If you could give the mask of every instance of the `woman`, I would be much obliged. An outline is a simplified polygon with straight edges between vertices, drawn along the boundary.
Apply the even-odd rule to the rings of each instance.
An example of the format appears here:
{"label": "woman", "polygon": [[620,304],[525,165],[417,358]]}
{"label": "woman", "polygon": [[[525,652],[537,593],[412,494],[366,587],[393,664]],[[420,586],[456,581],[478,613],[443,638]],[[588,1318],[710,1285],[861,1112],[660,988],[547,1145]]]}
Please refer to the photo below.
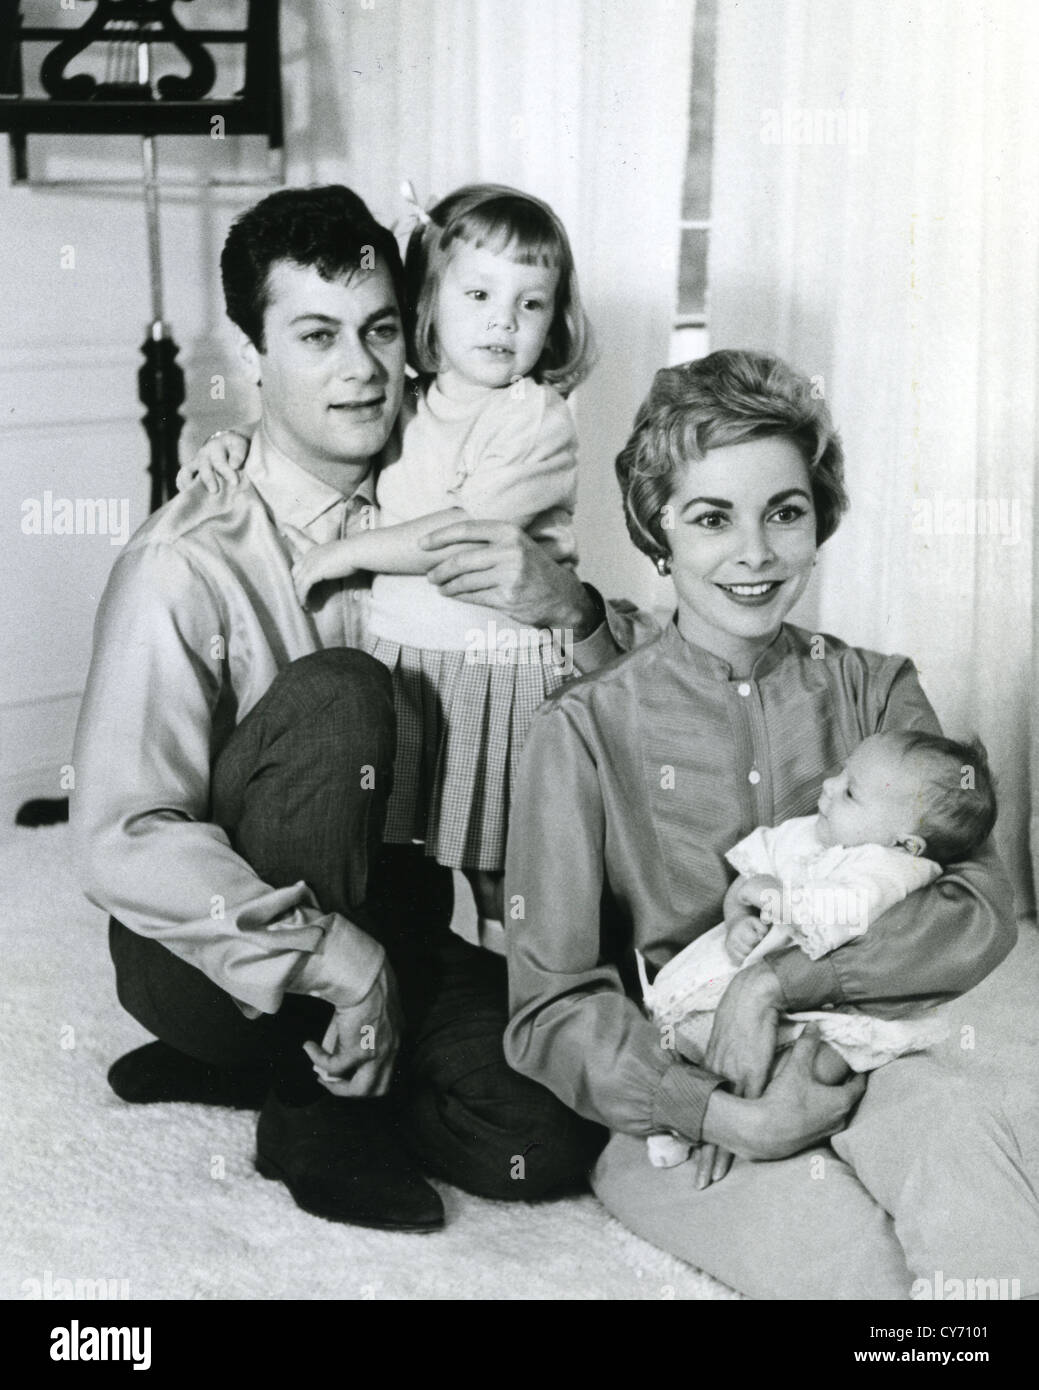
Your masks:
{"label": "woman", "polygon": [[[703,1066],[682,1059],[639,1009],[633,947],[654,971],[719,920],[728,878],[723,853],[754,827],[813,812],[823,783],[865,736],[888,729],[939,729],[910,661],[856,649],[784,623],[846,504],[841,448],[824,403],[814,399],[808,382],[776,359],[739,351],[659,372],[617,466],[630,535],[675,583],[678,613],[663,635],[552,700],[537,714],[524,755],[510,829],[506,886],[512,1014],[505,1049],[514,1068],[542,1082],[576,1111],[616,1131],[593,1175],[600,1200],[632,1229],[746,1292],[763,1297],[908,1297],[912,1268],[931,1274],[939,1254],[976,1276],[1037,1277],[1039,1266],[1036,1201],[997,1125],[985,1123],[972,1096],[943,1081],[941,1109],[928,1098],[928,1057],[896,1061],[870,1082],[895,1107],[887,1117],[868,1104],[834,1146],[803,1152],[843,1126],[865,1083],[826,1088],[812,1076],[813,1040],[805,1038],[770,1080],[778,1011],[843,1002],[897,1014],[900,1000],[946,999],[970,989],[1002,960],[1015,941],[1010,890],[994,852],[958,866],[884,916],[884,926],[814,963],[794,948],[735,977],[722,1001]],[[642,1137],[661,1129],[704,1145],[693,1162],[670,1170],[650,1167]],[[956,1146],[960,1135],[979,1174],[974,1182],[957,1152],[930,1166],[929,1142]],[[903,1112],[927,1116],[927,1134],[915,1135]]]}

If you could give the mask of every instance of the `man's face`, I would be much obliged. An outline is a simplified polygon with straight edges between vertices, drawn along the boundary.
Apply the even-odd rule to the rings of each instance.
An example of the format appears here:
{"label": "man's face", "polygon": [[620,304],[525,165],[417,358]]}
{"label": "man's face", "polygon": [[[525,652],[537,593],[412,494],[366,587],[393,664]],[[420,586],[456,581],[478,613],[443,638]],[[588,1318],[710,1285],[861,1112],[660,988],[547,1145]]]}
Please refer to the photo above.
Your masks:
{"label": "man's face", "polygon": [[400,314],[390,274],[385,267],[356,271],[350,278],[327,281],[313,268],[282,260],[272,265],[269,278],[269,299],[264,321],[265,350],[261,352],[249,343],[244,355],[261,387],[263,422],[274,445],[294,461],[331,481],[336,466],[366,463],[384,447],[400,409],[404,382],[405,346]]}

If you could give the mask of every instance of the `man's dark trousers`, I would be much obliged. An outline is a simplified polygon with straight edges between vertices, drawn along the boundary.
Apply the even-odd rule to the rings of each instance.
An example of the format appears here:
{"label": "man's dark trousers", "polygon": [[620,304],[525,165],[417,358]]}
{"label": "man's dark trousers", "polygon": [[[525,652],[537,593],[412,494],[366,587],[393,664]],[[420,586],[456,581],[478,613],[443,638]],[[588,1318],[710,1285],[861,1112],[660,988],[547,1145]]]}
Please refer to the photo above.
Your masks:
{"label": "man's dark trousers", "polygon": [[[580,1183],[605,1140],[605,1131],[575,1115],[544,1088],[510,1070],[501,1040],[508,1017],[505,962],[450,933],[452,877],[414,846],[381,846],[381,829],[391,783],[395,733],[391,677],[383,665],[363,652],[338,648],[306,656],[286,667],[222,749],[214,767],[212,818],[263,880],[278,888],[304,879],[325,911],[338,911],[382,942],[397,977],[406,1023],[393,1087],[403,1136],[423,1171],[479,1195],[506,1200],[533,1200]],[[279,1014],[247,1020],[228,994],[153,939],[140,936],[113,919],[109,937],[120,1002],[143,1026],[173,1048],[217,1068],[247,1068],[269,1061],[278,1073],[314,1085],[302,1041],[320,1041],[333,1012],[327,1002],[288,994]]]}

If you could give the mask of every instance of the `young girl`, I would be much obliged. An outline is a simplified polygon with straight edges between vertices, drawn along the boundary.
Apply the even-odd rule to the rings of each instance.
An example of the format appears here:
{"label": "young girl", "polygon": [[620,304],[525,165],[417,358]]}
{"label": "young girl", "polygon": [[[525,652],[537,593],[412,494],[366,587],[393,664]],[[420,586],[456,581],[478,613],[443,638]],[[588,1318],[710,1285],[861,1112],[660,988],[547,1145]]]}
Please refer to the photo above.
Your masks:
{"label": "young girl", "polygon": [[[512,787],[522,746],[534,711],[562,681],[567,667],[565,637],[518,628],[501,611],[444,596],[423,577],[440,557],[421,547],[425,535],[462,517],[511,521],[521,526],[562,564],[577,562],[571,524],[576,492],[576,438],[565,397],[587,374],[592,363],[592,334],[580,302],[571,249],[561,221],[543,201],[504,186],[484,184],[462,187],[422,215],[407,248],[409,359],[418,377],[404,405],[401,455],[377,478],[380,528],[311,549],[293,568],[298,597],[304,605],[314,585],[359,571],[374,571],[368,649],[394,672],[399,745],[384,837],[389,843],[425,842],[427,855],[468,874],[482,916],[501,920],[500,890]],[[212,463],[241,462],[223,439],[207,446]]]}

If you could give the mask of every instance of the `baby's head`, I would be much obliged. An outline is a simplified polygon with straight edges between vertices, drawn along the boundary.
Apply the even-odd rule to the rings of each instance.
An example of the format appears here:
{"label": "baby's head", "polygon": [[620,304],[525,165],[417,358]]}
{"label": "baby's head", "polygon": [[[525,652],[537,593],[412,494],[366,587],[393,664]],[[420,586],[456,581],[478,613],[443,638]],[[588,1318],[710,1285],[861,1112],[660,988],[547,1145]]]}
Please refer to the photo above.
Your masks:
{"label": "baby's head", "polygon": [[825,781],[819,803],[818,837],[826,845],[877,844],[900,847],[944,864],[971,857],[990,835],[998,812],[986,751],[978,741],[963,743],[917,730],[877,734],[863,741],[852,753],[841,772]]}
{"label": "baby's head", "polygon": [[410,238],[405,264],[409,295],[409,362],[418,373],[427,375],[451,370],[476,385],[503,387],[526,375],[550,384],[566,396],[588,374],[595,358],[591,330],[580,300],[573,258],[566,231],[553,210],[544,202],[504,185],[478,184],[461,188],[438,203]]}

